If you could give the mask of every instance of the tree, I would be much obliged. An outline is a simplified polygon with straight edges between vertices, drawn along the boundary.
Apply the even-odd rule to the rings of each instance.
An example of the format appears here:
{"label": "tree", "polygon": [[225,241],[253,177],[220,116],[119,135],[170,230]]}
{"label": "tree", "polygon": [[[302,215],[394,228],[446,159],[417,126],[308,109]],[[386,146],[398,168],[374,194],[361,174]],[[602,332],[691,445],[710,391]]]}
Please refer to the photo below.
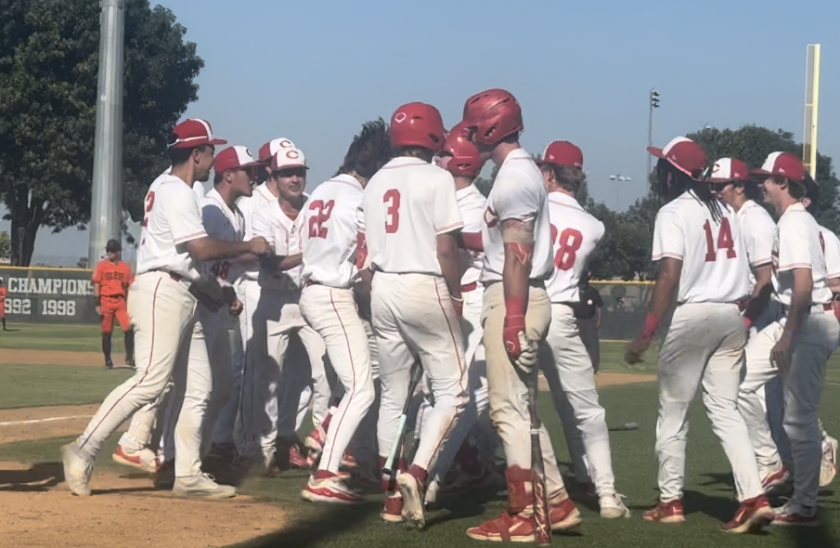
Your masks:
{"label": "tree", "polygon": [[11,239],[9,233],[3,230],[0,234],[0,259],[8,260],[10,258],[11,248]]}
{"label": "tree", "polygon": [[[39,227],[48,225],[55,233],[72,226],[84,227],[89,221],[92,179],[99,48],[100,3],[87,0],[64,0],[57,2],[34,0],[0,0],[0,11],[4,16],[0,33],[0,151],[0,199],[7,207],[12,226],[12,262],[19,265],[29,265]],[[197,99],[196,77],[204,63],[196,54],[196,44],[182,40],[187,29],[177,23],[171,11],[158,5],[153,10],[147,0],[125,0],[124,145],[124,174],[123,207],[135,221],[141,217],[145,187],[166,167],[165,142],[169,131],[191,102]],[[18,230],[24,227],[23,256],[19,257]]]}
{"label": "tree", "polygon": [[[746,125],[737,130],[708,128],[688,136],[702,146],[710,164],[722,157],[734,157],[743,160],[752,169],[759,168],[770,153],[780,151],[793,153],[798,157],[802,157],[802,144],[794,142],[792,133],[779,129],[775,131],[754,125]],[[815,218],[822,225],[836,233],[840,227],[840,213],[837,208],[838,192],[840,184],[833,170],[832,157],[817,154],[817,168],[815,180],[818,184],[820,195],[815,208]]]}

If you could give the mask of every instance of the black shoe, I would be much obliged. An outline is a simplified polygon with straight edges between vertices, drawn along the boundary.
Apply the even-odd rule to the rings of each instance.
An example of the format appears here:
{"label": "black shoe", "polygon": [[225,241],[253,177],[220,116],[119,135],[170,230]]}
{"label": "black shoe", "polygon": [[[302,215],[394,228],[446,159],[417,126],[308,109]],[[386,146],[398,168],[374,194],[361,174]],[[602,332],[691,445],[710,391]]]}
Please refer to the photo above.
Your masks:
{"label": "black shoe", "polygon": [[125,363],[128,367],[135,368],[136,368],[136,365],[134,359],[126,356]]}
{"label": "black shoe", "polygon": [[113,369],[113,363],[109,360],[107,361],[106,362],[105,367],[108,369]]}

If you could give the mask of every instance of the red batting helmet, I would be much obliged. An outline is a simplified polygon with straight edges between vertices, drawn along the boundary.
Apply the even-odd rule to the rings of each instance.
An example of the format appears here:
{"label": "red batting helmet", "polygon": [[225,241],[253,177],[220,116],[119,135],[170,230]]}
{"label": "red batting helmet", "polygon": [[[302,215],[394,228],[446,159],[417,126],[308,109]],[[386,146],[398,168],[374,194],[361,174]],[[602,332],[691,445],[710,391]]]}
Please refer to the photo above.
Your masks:
{"label": "red batting helmet", "polygon": [[463,121],[469,128],[475,128],[475,141],[484,145],[493,146],[512,133],[521,132],[524,128],[520,105],[514,96],[508,91],[501,89],[490,89],[474,95],[467,100],[464,107]]}
{"label": "red batting helmet", "polygon": [[454,176],[459,176],[472,177],[477,176],[481,169],[483,163],[480,157],[479,152],[475,145],[469,140],[469,130],[465,124],[459,122],[449,133],[445,141],[442,152],[451,156],[446,165],[446,169]]}
{"label": "red batting helmet", "polygon": [[445,136],[445,130],[440,112],[433,106],[419,102],[414,102],[403,105],[396,110],[391,118],[390,131],[391,144],[396,147],[417,146],[429,149],[435,152],[439,152],[444,144]]}

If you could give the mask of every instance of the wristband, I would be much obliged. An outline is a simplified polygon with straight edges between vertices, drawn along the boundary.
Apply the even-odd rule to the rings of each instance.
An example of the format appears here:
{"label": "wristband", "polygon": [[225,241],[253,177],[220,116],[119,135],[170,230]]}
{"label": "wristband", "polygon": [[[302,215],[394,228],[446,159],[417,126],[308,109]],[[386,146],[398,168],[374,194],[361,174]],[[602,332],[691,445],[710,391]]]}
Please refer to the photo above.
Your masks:
{"label": "wristband", "polygon": [[506,316],[525,316],[526,301],[524,297],[520,296],[512,296],[508,297],[505,297]]}
{"label": "wristband", "polygon": [[649,341],[653,339],[659,326],[661,322],[661,319],[649,313],[646,318],[645,321],[644,329],[641,336],[643,340]]}
{"label": "wristband", "polygon": [[743,323],[746,329],[747,331],[748,329],[748,332],[752,325],[752,319],[745,315],[743,317]]}

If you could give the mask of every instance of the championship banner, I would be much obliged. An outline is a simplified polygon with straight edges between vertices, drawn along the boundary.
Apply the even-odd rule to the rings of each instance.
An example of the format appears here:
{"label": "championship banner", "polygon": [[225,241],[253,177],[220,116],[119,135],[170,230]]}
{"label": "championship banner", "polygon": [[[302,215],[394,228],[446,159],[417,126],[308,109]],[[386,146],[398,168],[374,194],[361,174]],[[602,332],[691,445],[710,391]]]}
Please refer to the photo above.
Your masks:
{"label": "championship banner", "polygon": [[0,274],[7,292],[5,304],[6,317],[9,323],[57,323],[80,324],[100,324],[100,319],[95,310],[94,292],[91,280],[92,271],[80,269],[0,267]]}

